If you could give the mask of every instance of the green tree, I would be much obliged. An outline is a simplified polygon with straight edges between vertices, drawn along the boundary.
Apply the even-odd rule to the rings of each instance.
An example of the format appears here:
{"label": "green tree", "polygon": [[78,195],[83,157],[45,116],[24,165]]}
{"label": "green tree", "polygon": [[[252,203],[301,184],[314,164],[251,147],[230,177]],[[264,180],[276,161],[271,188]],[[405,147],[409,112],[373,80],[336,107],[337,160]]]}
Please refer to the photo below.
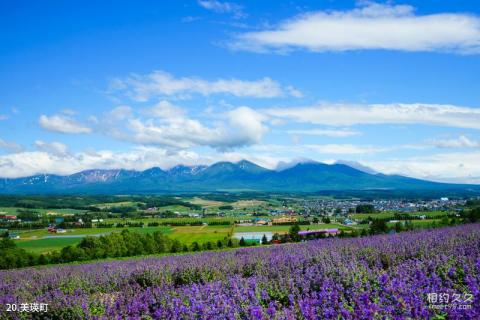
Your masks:
{"label": "green tree", "polygon": [[386,224],[385,220],[381,219],[373,219],[370,225],[370,234],[377,234],[386,233],[388,230],[387,224]]}
{"label": "green tree", "polygon": [[209,240],[206,244],[206,250],[212,250],[213,248],[213,246],[211,242]]}
{"label": "green tree", "polygon": [[191,246],[191,251],[194,251],[195,252],[200,250],[200,245],[199,247],[198,241],[197,243],[196,241],[192,243]]}
{"label": "green tree", "polygon": [[261,240],[261,243],[264,245],[268,244],[268,240],[265,234],[263,234],[263,236]]}
{"label": "green tree", "polygon": [[299,237],[300,226],[297,224],[295,224],[291,226],[289,230],[289,235],[292,241],[297,242],[301,240],[300,235]]}
{"label": "green tree", "polygon": [[182,245],[179,240],[175,239],[171,242],[170,252],[173,253],[181,252],[182,248]]}
{"label": "green tree", "polygon": [[360,204],[356,206],[356,208],[355,212],[358,213],[374,213],[375,211],[375,209],[373,205],[369,204]]}
{"label": "green tree", "polygon": [[156,247],[156,252],[159,253],[164,253],[168,251],[168,249],[169,245],[168,240],[161,232],[157,231],[153,233],[153,236]]}
{"label": "green tree", "polygon": [[16,246],[15,242],[7,237],[0,239],[0,250],[3,249],[11,249],[16,248]]}
{"label": "green tree", "polygon": [[396,222],[394,228],[396,232],[400,232],[404,231],[404,228],[402,223],[400,222]]}
{"label": "green tree", "polygon": [[240,247],[241,246],[245,246],[246,244],[246,242],[244,238],[242,236],[239,242]]}
{"label": "green tree", "polygon": [[467,217],[467,221],[470,222],[474,223],[475,222],[480,221],[480,207],[476,207],[468,212]]}

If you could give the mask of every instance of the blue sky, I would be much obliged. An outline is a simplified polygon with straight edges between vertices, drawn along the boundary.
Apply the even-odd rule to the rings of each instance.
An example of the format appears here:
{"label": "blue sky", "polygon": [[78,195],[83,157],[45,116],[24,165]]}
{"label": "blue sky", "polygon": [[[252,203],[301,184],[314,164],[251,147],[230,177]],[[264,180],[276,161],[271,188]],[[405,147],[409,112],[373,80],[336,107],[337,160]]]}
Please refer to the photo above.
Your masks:
{"label": "blue sky", "polygon": [[67,174],[90,168],[123,168],[140,170],[154,166],[168,168],[177,164],[206,164],[222,160],[236,161],[244,158],[273,169],[280,163],[310,159],[324,162],[355,161],[385,173],[397,173],[431,180],[480,183],[480,8],[472,1],[393,1],[385,2],[351,1],[193,1],[48,1],[2,1],[0,7],[0,177],[15,177],[41,173]]}

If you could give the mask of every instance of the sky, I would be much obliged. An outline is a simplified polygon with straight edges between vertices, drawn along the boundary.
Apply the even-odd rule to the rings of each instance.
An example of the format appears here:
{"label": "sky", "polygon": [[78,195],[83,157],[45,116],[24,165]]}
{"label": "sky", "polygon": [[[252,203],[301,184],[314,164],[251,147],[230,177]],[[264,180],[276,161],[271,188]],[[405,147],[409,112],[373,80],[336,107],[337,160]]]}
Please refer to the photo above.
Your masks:
{"label": "sky", "polygon": [[172,1],[8,1],[0,1],[0,177],[12,178],[44,173],[65,175],[88,169],[125,169],[142,170],[155,166],[167,169],[179,164],[192,165],[246,159],[271,169],[302,161],[313,160],[328,163],[343,161],[362,164],[379,172],[447,182],[480,183],[480,8],[475,1],[446,0],[442,1],[223,1],[210,0]]}

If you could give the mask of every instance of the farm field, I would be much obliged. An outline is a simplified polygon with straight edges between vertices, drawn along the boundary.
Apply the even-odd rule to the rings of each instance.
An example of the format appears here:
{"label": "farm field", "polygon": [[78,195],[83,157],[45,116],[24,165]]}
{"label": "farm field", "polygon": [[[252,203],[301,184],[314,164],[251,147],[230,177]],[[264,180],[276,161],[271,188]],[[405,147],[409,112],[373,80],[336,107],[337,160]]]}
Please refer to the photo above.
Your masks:
{"label": "farm field", "polygon": [[[422,220],[413,220],[411,221],[414,227],[419,228],[424,228],[429,227],[433,224],[431,223],[440,223],[441,221],[441,219],[426,219]],[[387,226],[392,227],[396,224],[394,223],[389,223],[391,222],[387,223]]]}
{"label": "farm field", "polygon": [[20,236],[20,240],[15,240],[18,246],[30,252],[37,253],[46,253],[55,250],[59,250],[66,246],[79,243],[84,236],[91,236],[104,235],[113,232],[120,232],[125,229],[127,229],[132,232],[145,233],[152,233],[158,231],[168,235],[171,239],[176,239],[183,243],[188,245],[196,241],[200,244],[210,241],[215,242],[218,240],[223,240],[232,233],[233,226],[184,226],[172,227],[160,226],[158,227],[147,227],[139,228],[135,227],[129,228],[92,228],[68,229],[67,233],[57,234],[50,233],[46,230],[24,231],[11,231],[16,233]]}
{"label": "farm field", "polygon": [[[229,215],[224,217],[215,217],[193,218],[189,217],[167,218],[142,218],[128,219],[116,218],[104,219],[103,223],[124,223],[129,221],[132,222],[140,222],[147,223],[151,222],[166,223],[166,224],[173,223],[171,224],[180,223],[193,223],[204,222],[208,223],[222,221],[228,221],[232,223],[238,220],[249,220],[254,217],[250,215],[239,215],[231,216]],[[258,218],[270,218],[267,216],[258,216]]]}
{"label": "farm field", "polygon": [[[15,303],[40,300],[49,305],[49,318],[63,318],[66,314],[88,320],[96,317],[115,318],[194,319],[238,318],[253,319],[380,319],[384,318],[425,319],[479,319],[480,311],[477,294],[480,287],[480,224],[472,224],[439,229],[408,232],[398,234],[342,239],[334,238],[291,244],[184,255],[34,268],[0,271],[0,281],[4,295],[3,303]],[[468,308],[431,309],[432,302],[428,297],[433,293],[457,294]],[[0,315],[3,320],[12,316],[2,309]]]}
{"label": "farm field", "polygon": [[[115,228],[117,227],[105,228],[87,228],[67,229],[65,233],[58,234],[54,233],[49,233],[46,229],[36,230],[11,230],[20,236],[20,240],[16,240],[19,246],[30,252],[40,253],[44,253],[60,249],[64,247],[81,241],[81,237],[88,236],[96,236],[108,234],[112,232],[120,232],[125,229],[133,232],[144,233],[152,233],[156,231],[160,231],[173,239],[176,239],[185,244],[189,245],[194,242],[203,243],[210,241],[213,242],[227,238],[237,232],[269,232],[282,234],[288,232],[290,225],[256,226],[208,225],[203,225],[199,226],[183,226],[131,227]],[[347,226],[336,223],[328,224],[300,225],[301,230],[310,230],[336,228],[345,231],[357,229],[358,230],[368,228],[368,224],[363,224],[351,226]],[[153,221],[160,222],[167,220],[176,222],[181,221],[189,222],[198,221],[198,219],[188,218],[164,219],[152,219],[147,218],[134,220],[133,222],[138,222],[142,221],[146,224]],[[433,222],[440,223],[440,219],[427,219],[423,220],[413,220],[412,224],[417,228],[429,227]],[[222,218],[201,218],[209,222],[229,220]],[[121,219],[109,219],[107,223],[122,222],[126,222]],[[388,227],[393,227],[396,223],[387,223]],[[43,239],[46,237],[50,239]]]}
{"label": "farm field", "polygon": [[94,205],[96,207],[102,209],[115,207],[130,206],[134,206],[139,202],[127,201],[123,201],[119,202],[103,203],[102,203]]}
{"label": "farm field", "polygon": [[74,245],[78,244],[83,238],[49,238],[47,239],[28,240],[22,241],[17,241],[16,243],[18,247],[30,252],[40,254],[50,252],[56,250],[61,250],[64,246]]}
{"label": "farm field", "polygon": [[228,203],[220,201],[210,200],[204,199],[199,197],[195,197],[193,198],[186,199],[184,200],[190,202],[188,203],[199,205],[205,208],[218,207],[223,205],[227,205]]}
{"label": "farm field", "polygon": [[[395,217],[395,213],[393,212],[382,212],[380,213],[366,213],[350,214],[349,217],[355,219],[366,219],[370,217],[372,218],[385,219],[394,219]],[[425,215],[427,218],[432,217],[441,217],[445,216],[449,213],[448,212],[436,211],[429,211],[425,212],[419,212],[405,213],[401,213],[411,216],[418,216]]]}
{"label": "farm field", "polygon": [[228,238],[234,228],[230,226],[187,226],[185,227],[173,227],[172,231],[169,235],[170,238],[178,240],[183,243],[188,244],[195,242],[202,243],[210,241],[210,242],[214,242]]}
{"label": "farm field", "polygon": [[171,228],[163,226],[157,227],[131,228],[85,228],[67,229],[65,233],[49,233],[46,229],[36,230],[21,230],[17,231],[15,230],[11,231],[18,234],[21,239],[41,238],[46,236],[51,237],[65,238],[71,236],[79,236],[98,235],[107,234],[113,232],[120,232],[124,229],[129,229],[130,231],[134,231],[142,233],[146,233],[151,232],[160,231],[164,233],[170,233]]}
{"label": "farm field", "polygon": [[[235,232],[257,232],[266,231],[271,232],[286,233],[290,229],[291,225],[274,225],[270,226],[239,226],[235,227]],[[349,230],[353,228],[338,224],[332,223],[330,224],[320,224],[304,225],[300,225],[300,230],[305,230],[310,229],[308,230],[325,229],[336,228],[340,229]]]}
{"label": "farm field", "polygon": [[[45,214],[49,212],[54,212],[60,214],[81,214],[87,212],[87,210],[69,209],[70,208],[64,209],[58,209],[54,208],[50,209],[43,209],[39,208],[37,209],[29,209],[41,214]],[[5,212],[9,214],[17,214],[22,210],[28,210],[24,208],[14,207],[0,207],[0,212]]]}

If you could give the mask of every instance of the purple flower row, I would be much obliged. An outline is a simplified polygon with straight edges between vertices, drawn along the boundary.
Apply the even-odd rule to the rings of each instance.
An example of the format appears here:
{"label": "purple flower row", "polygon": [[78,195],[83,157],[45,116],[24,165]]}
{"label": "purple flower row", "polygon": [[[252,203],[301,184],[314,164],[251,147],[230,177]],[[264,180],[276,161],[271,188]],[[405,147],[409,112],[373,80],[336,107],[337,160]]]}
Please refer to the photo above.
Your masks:
{"label": "purple flower row", "polygon": [[[165,257],[75,265],[0,271],[0,305],[4,306],[8,303],[48,303],[48,317],[62,319],[134,319],[138,318],[169,319],[408,319],[448,318],[453,319],[480,319],[480,225],[473,224],[449,228],[349,239],[323,239],[304,243]],[[472,298],[459,306],[444,306],[438,301],[428,301],[432,294],[452,297],[458,295]],[[0,310],[0,318],[20,318],[25,315]],[[28,314],[32,317],[45,315]]]}

